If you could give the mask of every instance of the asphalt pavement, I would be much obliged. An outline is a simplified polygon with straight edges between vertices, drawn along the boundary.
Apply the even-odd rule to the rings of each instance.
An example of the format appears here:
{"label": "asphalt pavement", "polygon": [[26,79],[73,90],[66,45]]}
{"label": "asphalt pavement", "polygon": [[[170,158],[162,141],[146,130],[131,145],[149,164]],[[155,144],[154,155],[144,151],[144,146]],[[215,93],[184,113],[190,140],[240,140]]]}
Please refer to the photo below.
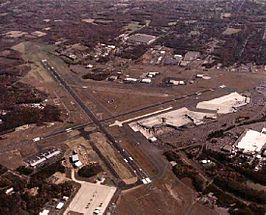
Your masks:
{"label": "asphalt pavement", "polygon": [[112,135],[105,127],[101,122],[85,104],[76,92],[64,79],[56,70],[56,69],[49,64],[47,60],[42,60],[42,64],[45,68],[60,85],[65,88],[66,91],[73,97],[76,102],[84,112],[98,128],[105,135],[109,142],[116,151],[120,154],[124,161],[130,168],[131,171],[145,184],[149,183],[151,182],[148,176],[140,166],[135,161],[133,156],[129,154],[129,152],[123,148],[121,146]]}

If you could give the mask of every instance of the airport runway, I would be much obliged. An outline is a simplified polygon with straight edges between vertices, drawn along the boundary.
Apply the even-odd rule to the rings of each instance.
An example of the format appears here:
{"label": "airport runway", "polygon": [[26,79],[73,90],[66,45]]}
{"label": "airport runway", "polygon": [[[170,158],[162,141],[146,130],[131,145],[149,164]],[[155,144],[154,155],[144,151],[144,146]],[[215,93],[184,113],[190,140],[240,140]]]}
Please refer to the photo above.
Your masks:
{"label": "airport runway", "polygon": [[74,98],[76,102],[81,108],[84,112],[92,121],[98,128],[106,137],[114,149],[120,154],[124,161],[130,168],[133,173],[145,184],[146,184],[151,182],[149,177],[148,176],[140,167],[135,161],[133,157],[123,148],[121,146],[115,139],[109,131],[102,125],[101,121],[97,119],[90,109],[84,104],[82,100],[79,96],[57,71],[56,72],[55,68],[50,65],[49,64],[47,60],[42,60],[42,64],[57,82]]}

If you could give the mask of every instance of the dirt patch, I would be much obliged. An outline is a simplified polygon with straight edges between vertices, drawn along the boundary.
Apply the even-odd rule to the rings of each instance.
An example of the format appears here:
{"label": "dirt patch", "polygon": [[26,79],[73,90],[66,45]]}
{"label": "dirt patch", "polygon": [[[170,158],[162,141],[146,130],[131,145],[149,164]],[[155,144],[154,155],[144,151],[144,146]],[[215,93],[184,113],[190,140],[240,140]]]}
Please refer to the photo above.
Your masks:
{"label": "dirt patch", "polygon": [[136,109],[140,109],[140,108],[153,103],[157,103],[161,101],[169,99],[168,96],[164,98],[150,95],[137,95],[133,91],[131,95],[130,92],[135,90],[128,90],[124,92],[116,90],[109,89],[109,92],[97,91],[96,90],[97,99],[101,101],[105,106],[107,108],[112,112],[116,114],[120,114],[132,110]]}
{"label": "dirt patch", "polygon": [[69,158],[72,156],[74,150],[78,153],[79,157],[79,159],[83,165],[86,165],[95,160],[91,157],[87,155],[89,155],[88,150],[92,149],[91,148],[89,142],[82,137],[75,137],[71,139],[66,141],[65,143],[69,146],[69,150],[68,151],[65,155],[65,158],[67,162],[67,166],[69,167],[73,167],[72,163],[71,163]]}
{"label": "dirt patch", "polygon": [[57,172],[55,173],[47,180],[51,183],[56,184],[60,184],[66,182],[68,180],[65,173]]}
{"label": "dirt patch", "polygon": [[[106,158],[110,163],[116,171],[121,178],[121,179],[126,180],[134,178],[130,171],[128,169],[121,160],[123,158],[119,157],[118,156],[118,155],[106,140],[105,136],[98,132],[97,133],[93,133],[91,136],[91,139],[96,146]],[[129,181],[124,181],[127,182]]]}
{"label": "dirt patch", "polygon": [[22,157],[19,151],[15,150],[10,152],[2,154],[1,153],[0,160],[0,164],[8,168],[13,170],[20,166],[24,164],[23,159],[22,161]]}
{"label": "dirt patch", "polygon": [[28,35],[28,33],[27,32],[19,31],[10,31],[6,33],[5,36],[8,37],[13,38],[17,38],[22,37]]}
{"label": "dirt patch", "polygon": [[232,28],[228,28],[221,34],[226,35],[230,35],[238,33],[242,30],[240,29]]}
{"label": "dirt patch", "polygon": [[31,33],[32,35],[38,37],[42,37],[46,35],[47,35],[47,33],[39,31],[34,31],[36,32]]}
{"label": "dirt patch", "polygon": [[189,215],[192,210],[194,215],[198,208],[201,210],[196,214],[216,214],[215,212],[206,207],[202,206],[195,202],[196,198],[196,193],[192,189],[188,187],[180,181],[178,181],[173,174],[169,171],[164,178],[154,183],[149,186],[142,186],[122,193],[121,197],[118,202],[117,209],[117,214],[151,214],[155,215],[168,214],[185,214],[188,212]]}

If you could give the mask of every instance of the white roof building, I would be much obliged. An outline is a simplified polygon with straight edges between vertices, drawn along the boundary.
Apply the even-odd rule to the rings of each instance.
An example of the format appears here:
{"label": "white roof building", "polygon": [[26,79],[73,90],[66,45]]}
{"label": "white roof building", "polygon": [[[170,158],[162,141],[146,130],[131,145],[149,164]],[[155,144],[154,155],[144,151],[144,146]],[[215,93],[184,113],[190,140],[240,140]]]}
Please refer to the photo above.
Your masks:
{"label": "white roof building", "polygon": [[153,142],[157,141],[157,138],[153,136],[154,137],[149,138],[150,141]]}
{"label": "white roof building", "polygon": [[88,64],[87,66],[86,64],[86,68],[93,68],[93,65],[92,64]]}
{"label": "white roof building", "polygon": [[170,82],[168,83],[175,85],[179,85],[179,81],[173,80],[172,79],[168,81]]}
{"label": "white roof building", "polygon": [[240,138],[237,142],[236,147],[239,149],[243,150],[244,153],[261,153],[261,152],[263,148],[266,143],[266,134],[264,133],[253,130],[247,130]]}
{"label": "white roof building", "polygon": [[14,192],[14,188],[12,187],[8,189],[7,189],[5,193],[8,195],[12,194]]}
{"label": "white roof building", "polygon": [[129,82],[137,82],[139,80],[135,78],[126,77],[124,80],[124,81]]}
{"label": "white roof building", "polygon": [[71,157],[72,162],[76,162],[80,160],[79,159],[78,154],[73,154]]}
{"label": "white roof building", "polygon": [[43,210],[43,211],[38,214],[40,215],[48,215],[50,211],[46,209]]}
{"label": "white roof building", "polygon": [[33,142],[41,141],[39,140],[42,138],[38,137],[35,137],[37,138],[33,138]]}
{"label": "white roof building", "polygon": [[36,160],[35,160],[31,162],[30,161],[30,166],[33,167],[34,167],[46,161],[46,160],[43,156],[43,158]]}
{"label": "white roof building", "polygon": [[81,161],[78,161],[74,163],[74,166],[78,168],[82,166],[83,165]]}
{"label": "white roof building", "polygon": [[179,81],[171,79],[170,81],[169,79],[169,83],[175,85],[185,85],[185,82],[183,81]]}
{"label": "white roof building", "polygon": [[142,34],[133,34],[135,35],[131,35],[128,39],[129,42],[131,42],[145,44],[149,45],[155,41],[157,37],[152,35]]}
{"label": "white roof building", "polygon": [[61,151],[57,150],[53,152],[52,152],[45,156],[47,160],[48,159],[52,157],[56,156],[60,154],[60,152]]}
{"label": "white roof building", "polygon": [[56,207],[56,209],[60,210],[61,209],[63,208],[64,204],[64,202],[59,202]]}
{"label": "white roof building", "polygon": [[155,136],[156,132],[153,131],[153,128],[163,126],[168,126],[176,128],[180,128],[181,127],[189,124],[192,123],[196,125],[199,125],[204,123],[204,119],[208,118],[210,119],[214,119],[216,118],[216,114],[210,113],[206,113],[190,111],[185,107],[179,109],[168,112],[163,113],[145,118],[129,123],[129,125],[133,130],[134,132],[138,132],[138,131],[143,134],[146,138],[152,142],[156,141],[157,139]]}
{"label": "white roof building", "polygon": [[151,79],[149,78],[145,78],[140,81],[143,83],[149,83],[147,84],[151,83]]}
{"label": "white roof building", "polygon": [[215,98],[211,100],[199,102],[196,107],[199,109],[201,109],[217,111],[218,114],[225,114],[233,112],[235,112],[237,108],[247,105],[250,101],[250,98],[239,94],[236,92],[234,92],[227,95],[217,98]]}
{"label": "white roof building", "polygon": [[198,74],[197,73],[196,78],[203,78],[204,76],[204,74]]}
{"label": "white roof building", "polygon": [[148,72],[147,77],[152,78],[155,76],[161,74],[158,72]]}

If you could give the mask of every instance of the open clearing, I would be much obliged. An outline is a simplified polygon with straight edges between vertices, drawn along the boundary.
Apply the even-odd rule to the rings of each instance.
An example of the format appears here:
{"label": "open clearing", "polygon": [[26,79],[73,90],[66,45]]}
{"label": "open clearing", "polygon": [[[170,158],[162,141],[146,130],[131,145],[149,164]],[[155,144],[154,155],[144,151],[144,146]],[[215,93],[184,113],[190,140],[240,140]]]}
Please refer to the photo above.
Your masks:
{"label": "open clearing", "polygon": [[[203,206],[196,202],[196,192],[182,182],[177,180],[175,176],[170,172],[168,171],[166,175],[163,179],[156,182],[148,186],[142,186],[137,188],[133,188],[132,190],[123,192],[118,202],[117,214],[152,214],[154,215],[171,214],[181,215],[186,214],[197,214],[195,213],[199,208],[201,209],[197,215],[206,215],[217,214],[217,213]],[[195,211],[192,213],[187,213],[187,212]]]}
{"label": "open clearing", "polygon": [[[97,132],[98,133],[94,133],[91,135],[91,139],[95,144],[96,146],[110,163],[116,171],[121,178],[123,180],[127,183],[128,179],[131,179],[135,178],[124,164],[124,163],[122,160],[122,158],[119,158],[118,155],[110,145],[102,134]],[[131,182],[135,182],[131,180],[130,180]]]}

